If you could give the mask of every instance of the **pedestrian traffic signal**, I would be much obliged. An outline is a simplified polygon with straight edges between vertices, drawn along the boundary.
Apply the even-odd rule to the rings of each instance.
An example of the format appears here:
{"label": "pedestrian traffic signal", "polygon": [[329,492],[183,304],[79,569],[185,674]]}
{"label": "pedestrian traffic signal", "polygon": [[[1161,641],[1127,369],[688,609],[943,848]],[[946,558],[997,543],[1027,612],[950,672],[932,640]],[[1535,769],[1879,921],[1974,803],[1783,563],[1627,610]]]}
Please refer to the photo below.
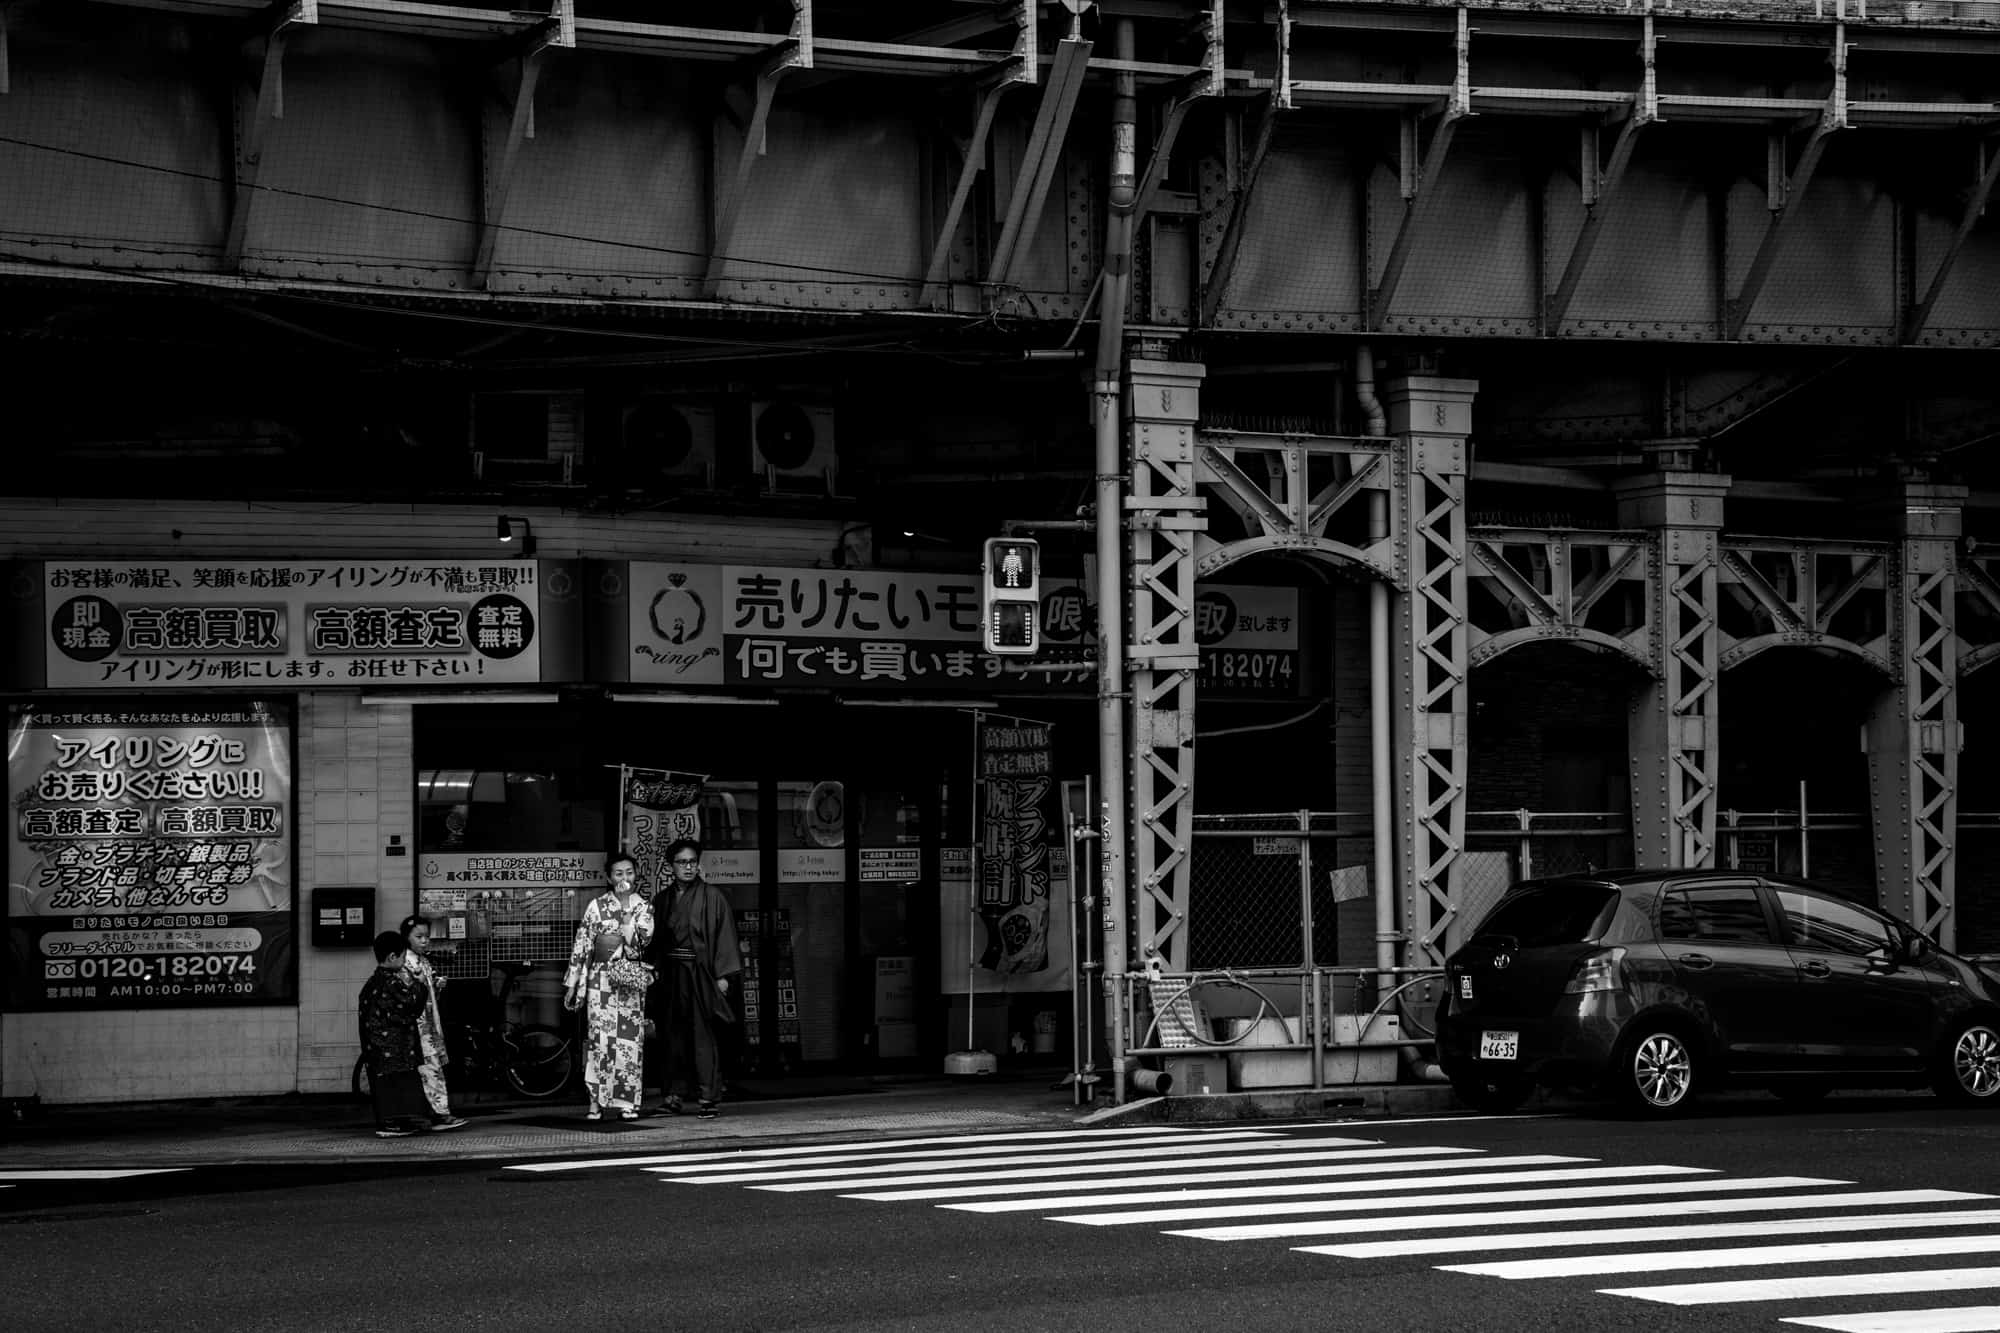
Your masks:
{"label": "pedestrian traffic signal", "polygon": [[985,541],[982,571],[982,629],[985,651],[996,656],[1033,656],[1040,651],[1040,557],[1038,541],[1024,538],[998,538]]}

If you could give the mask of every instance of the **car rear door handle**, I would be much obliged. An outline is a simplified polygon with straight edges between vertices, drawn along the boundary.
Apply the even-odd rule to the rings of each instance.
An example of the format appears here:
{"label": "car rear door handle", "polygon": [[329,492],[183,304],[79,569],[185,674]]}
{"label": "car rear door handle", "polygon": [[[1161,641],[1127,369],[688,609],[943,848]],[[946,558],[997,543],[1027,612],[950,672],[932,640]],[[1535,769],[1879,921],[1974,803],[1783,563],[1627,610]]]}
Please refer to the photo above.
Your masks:
{"label": "car rear door handle", "polygon": [[1713,959],[1707,955],[1696,953],[1688,953],[1680,956],[1677,961],[1682,965],[1692,969],[1699,970],[1706,969],[1713,966]]}
{"label": "car rear door handle", "polygon": [[1801,969],[1806,975],[1814,977],[1826,977],[1831,975],[1832,970],[1828,964],[1819,960],[1810,960],[1801,965]]}

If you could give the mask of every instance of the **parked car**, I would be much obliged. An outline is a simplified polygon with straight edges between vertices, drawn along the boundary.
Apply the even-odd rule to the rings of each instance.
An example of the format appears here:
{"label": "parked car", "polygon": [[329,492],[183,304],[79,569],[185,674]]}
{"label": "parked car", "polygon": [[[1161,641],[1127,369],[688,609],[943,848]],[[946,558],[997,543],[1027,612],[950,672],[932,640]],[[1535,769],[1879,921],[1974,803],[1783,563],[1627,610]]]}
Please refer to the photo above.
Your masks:
{"label": "parked car", "polygon": [[1933,1088],[1942,1097],[1962,1103],[2000,1103],[2000,975],[1948,952],[1908,924],[1824,888],[1789,878],[1720,871],[1627,870],[1526,881],[1511,888],[1447,963],[1445,994],[1437,1019],[1438,1059],[1465,1104],[1491,1112],[1513,1110],[1539,1085],[1598,1090],[1644,1114],[1665,1115],[1681,1110],[1701,1091],[1726,1084],[1762,1086],[1789,1100],[1810,1101],[1837,1087]]}

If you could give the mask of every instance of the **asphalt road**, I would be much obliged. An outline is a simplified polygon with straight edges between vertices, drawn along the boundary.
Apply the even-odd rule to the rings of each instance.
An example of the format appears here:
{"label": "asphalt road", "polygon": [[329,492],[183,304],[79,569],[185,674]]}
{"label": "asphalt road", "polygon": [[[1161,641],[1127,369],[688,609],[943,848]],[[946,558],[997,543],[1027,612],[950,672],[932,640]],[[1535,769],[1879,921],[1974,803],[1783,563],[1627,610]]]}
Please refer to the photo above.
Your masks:
{"label": "asphalt road", "polygon": [[[453,1163],[425,1174],[220,1168],[111,1181],[21,1181],[0,1192],[0,1321],[9,1329],[871,1329],[1256,1329],[1487,1330],[1719,1329],[1862,1328],[1866,1312],[2000,1306],[2000,1120],[1913,1098],[1838,1098],[1804,1114],[1752,1097],[1667,1124],[1571,1117],[1239,1125],[781,1145],[580,1166],[573,1162]],[[2000,1324],[1934,1317],[1917,1328],[2000,1328]],[[1501,1272],[1449,1270],[1496,1263],[1538,1265]]]}

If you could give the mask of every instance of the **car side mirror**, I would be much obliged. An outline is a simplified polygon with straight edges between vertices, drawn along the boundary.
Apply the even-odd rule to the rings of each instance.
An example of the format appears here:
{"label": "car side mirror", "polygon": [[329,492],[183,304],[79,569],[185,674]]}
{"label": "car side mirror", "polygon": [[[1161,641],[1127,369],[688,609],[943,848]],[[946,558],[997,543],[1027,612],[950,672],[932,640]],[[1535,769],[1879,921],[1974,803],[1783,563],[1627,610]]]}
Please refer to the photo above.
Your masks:
{"label": "car side mirror", "polygon": [[1911,933],[1903,938],[1902,958],[1907,962],[1915,963],[1928,956],[1931,951],[1931,945],[1928,939],[1921,934]]}

